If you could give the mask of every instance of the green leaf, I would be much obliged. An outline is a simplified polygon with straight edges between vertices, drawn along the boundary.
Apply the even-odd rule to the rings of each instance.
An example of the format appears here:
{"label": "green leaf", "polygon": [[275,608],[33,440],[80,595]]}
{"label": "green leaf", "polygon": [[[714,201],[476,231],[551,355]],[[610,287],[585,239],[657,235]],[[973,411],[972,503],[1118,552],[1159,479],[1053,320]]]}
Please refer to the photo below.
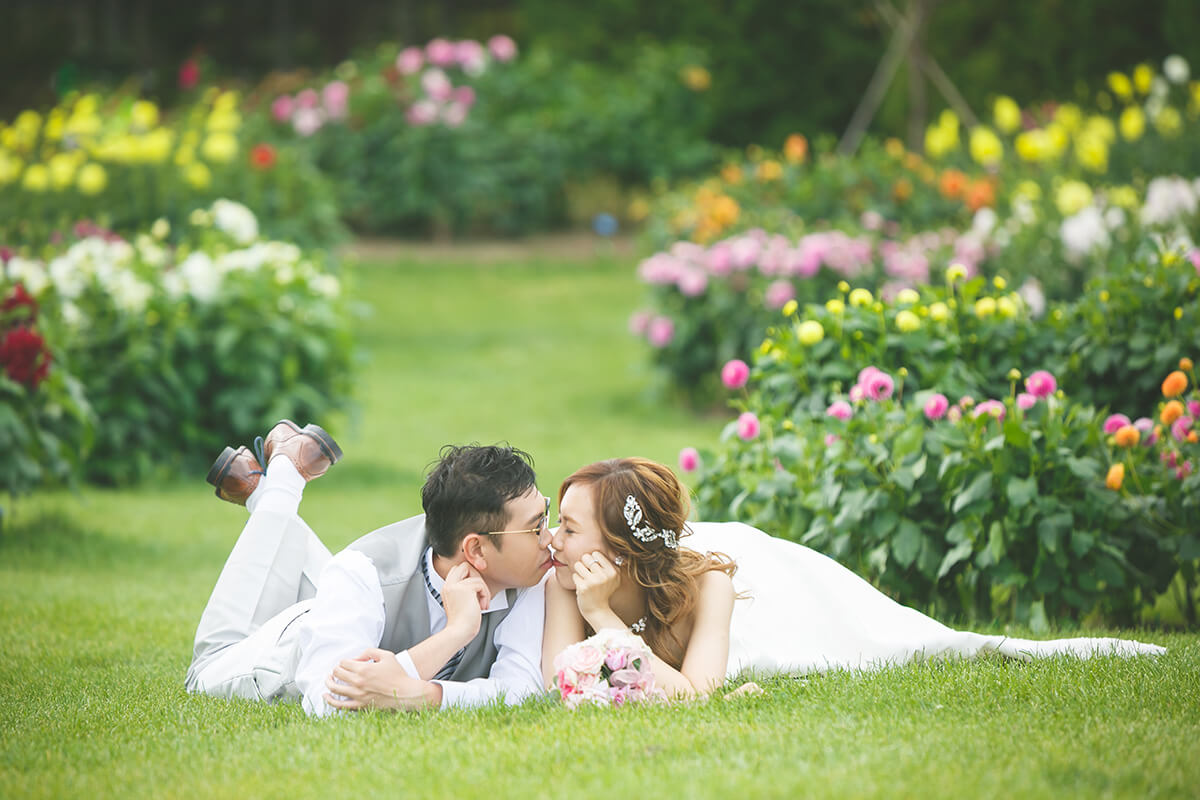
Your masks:
{"label": "green leaf", "polygon": [[1022,508],[1037,496],[1038,489],[1036,479],[1031,477],[1026,479],[1016,478],[1010,479],[1006,487],[1006,491],[1010,504],[1015,508]]}
{"label": "green leaf", "polygon": [[1179,542],[1178,551],[1179,559],[1183,561],[1191,561],[1196,559],[1200,559],[1200,536],[1192,534],[1182,536]]}
{"label": "green leaf", "polygon": [[913,475],[914,479],[918,480],[925,474],[927,463],[927,454],[922,454],[919,458],[910,465],[909,468]]}
{"label": "green leaf", "polygon": [[1034,633],[1043,634],[1047,632],[1049,628],[1048,620],[1045,609],[1044,600],[1038,600],[1031,603],[1029,623],[1031,629]]}
{"label": "green leaf", "polygon": [[1005,440],[1011,447],[1023,449],[1028,448],[1031,443],[1030,433],[1024,428],[1019,419],[1015,417],[1010,417],[1004,424],[1003,428]]}
{"label": "green leaf", "polygon": [[952,508],[953,513],[957,514],[966,507],[990,495],[992,488],[992,473],[982,473],[974,479],[967,489],[958,494],[953,501]]}
{"label": "green leaf", "polygon": [[1069,530],[1073,522],[1073,516],[1069,513],[1059,513],[1042,519],[1038,522],[1037,531],[1039,541],[1044,549],[1051,553],[1057,552],[1064,533]]}
{"label": "green leaf", "polygon": [[908,455],[919,451],[923,441],[925,430],[922,425],[914,425],[905,429],[895,438],[893,446],[893,454],[898,462]]}
{"label": "green leaf", "polygon": [[942,560],[936,575],[935,580],[939,580],[947,574],[957,564],[969,556],[973,550],[973,544],[969,541],[962,541],[946,553]]}
{"label": "green leaf", "polygon": [[1094,480],[1100,475],[1100,466],[1097,460],[1089,457],[1079,458],[1070,457],[1066,459],[1068,469],[1076,476],[1085,480]]}
{"label": "green leaf", "polygon": [[892,540],[892,552],[898,564],[904,568],[908,568],[914,561],[920,549],[923,537],[919,527],[913,521],[905,519],[900,522],[899,528]]}
{"label": "green leaf", "polygon": [[896,484],[906,491],[911,491],[917,478],[909,467],[903,467],[893,471],[891,477]]}
{"label": "green leaf", "polygon": [[1003,559],[1006,552],[1003,527],[999,521],[994,521],[990,527],[988,538],[988,550],[992,555],[996,562],[998,562]]}

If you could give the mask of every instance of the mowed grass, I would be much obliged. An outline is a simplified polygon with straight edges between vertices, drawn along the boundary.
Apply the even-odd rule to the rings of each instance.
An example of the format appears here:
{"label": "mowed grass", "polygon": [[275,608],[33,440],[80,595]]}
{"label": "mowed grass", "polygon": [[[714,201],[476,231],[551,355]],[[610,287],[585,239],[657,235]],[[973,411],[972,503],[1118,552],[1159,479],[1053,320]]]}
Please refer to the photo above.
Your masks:
{"label": "mowed grass", "polygon": [[[519,707],[405,715],[374,713],[311,721],[297,707],[225,702],[187,695],[181,687],[196,622],[245,512],[215,499],[199,474],[128,490],[42,493],[17,504],[0,539],[0,797],[330,797],[360,795],[443,797],[562,797],[646,794],[709,797],[1196,796],[1200,765],[1200,639],[1157,631],[1123,632],[1170,648],[1164,658],[926,663],[869,674],[836,674],[764,681],[766,695],[739,701],[570,713],[546,700]],[[302,513],[335,551],[367,530],[417,512],[423,470],[444,443],[507,440],[535,455],[543,492],[554,495],[558,482],[577,466],[599,458],[636,453],[672,463],[680,446],[714,440],[723,420],[691,416],[661,398],[639,345],[624,333],[625,319],[640,298],[628,261],[595,258],[488,265],[402,261],[351,264],[349,290],[371,311],[357,322],[368,360],[361,370],[359,414],[345,420],[324,420],[346,450],[346,459],[307,490]]]}

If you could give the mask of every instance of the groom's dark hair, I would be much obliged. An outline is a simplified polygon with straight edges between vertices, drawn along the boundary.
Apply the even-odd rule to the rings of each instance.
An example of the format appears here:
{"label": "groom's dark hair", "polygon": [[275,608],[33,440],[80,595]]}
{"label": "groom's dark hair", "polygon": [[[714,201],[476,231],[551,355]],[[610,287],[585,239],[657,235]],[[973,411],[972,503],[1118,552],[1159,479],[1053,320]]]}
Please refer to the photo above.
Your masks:
{"label": "groom's dark hair", "polygon": [[[527,453],[506,444],[490,446],[471,445],[462,446],[447,445],[442,448],[438,461],[433,464],[422,490],[422,505],[426,514],[425,529],[434,552],[444,557],[451,557],[467,534],[502,530],[510,522],[503,505],[508,501],[521,496],[537,483],[532,457]],[[499,537],[490,537],[499,548]]]}

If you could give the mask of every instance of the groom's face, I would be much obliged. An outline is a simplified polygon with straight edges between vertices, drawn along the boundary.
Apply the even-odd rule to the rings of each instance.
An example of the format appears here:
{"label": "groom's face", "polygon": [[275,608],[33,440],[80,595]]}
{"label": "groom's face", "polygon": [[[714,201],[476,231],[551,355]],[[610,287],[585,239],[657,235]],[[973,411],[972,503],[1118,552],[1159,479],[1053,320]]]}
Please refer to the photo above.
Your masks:
{"label": "groom's face", "polygon": [[550,533],[547,526],[546,499],[534,485],[523,495],[508,501],[505,505],[508,516],[508,523],[503,530],[497,532],[498,546],[488,542],[486,555],[487,565],[485,578],[493,589],[521,588],[536,585],[552,565],[549,550]]}

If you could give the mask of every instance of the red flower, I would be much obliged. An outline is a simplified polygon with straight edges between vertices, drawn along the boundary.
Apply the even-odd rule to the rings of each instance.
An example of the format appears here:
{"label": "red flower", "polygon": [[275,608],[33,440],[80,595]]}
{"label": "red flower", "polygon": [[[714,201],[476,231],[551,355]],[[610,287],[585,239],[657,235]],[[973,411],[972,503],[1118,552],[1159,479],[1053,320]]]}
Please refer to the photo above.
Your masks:
{"label": "red flower", "polygon": [[181,88],[186,90],[192,88],[198,83],[200,76],[200,68],[195,58],[189,58],[181,65],[178,76],[178,83]]}
{"label": "red flower", "polygon": [[16,382],[25,384],[34,389],[47,377],[51,361],[51,356],[41,336],[25,326],[19,326],[10,330],[0,342],[0,363],[4,368],[9,378]]}
{"label": "red flower", "polygon": [[249,154],[249,158],[251,166],[259,170],[263,171],[271,169],[275,164],[277,160],[277,154],[275,148],[266,143],[259,143],[252,148]]}
{"label": "red flower", "polygon": [[0,315],[6,315],[10,312],[24,308],[28,308],[28,319],[32,322],[36,317],[38,306],[36,301],[27,292],[22,284],[16,284],[13,289],[0,305]]}

